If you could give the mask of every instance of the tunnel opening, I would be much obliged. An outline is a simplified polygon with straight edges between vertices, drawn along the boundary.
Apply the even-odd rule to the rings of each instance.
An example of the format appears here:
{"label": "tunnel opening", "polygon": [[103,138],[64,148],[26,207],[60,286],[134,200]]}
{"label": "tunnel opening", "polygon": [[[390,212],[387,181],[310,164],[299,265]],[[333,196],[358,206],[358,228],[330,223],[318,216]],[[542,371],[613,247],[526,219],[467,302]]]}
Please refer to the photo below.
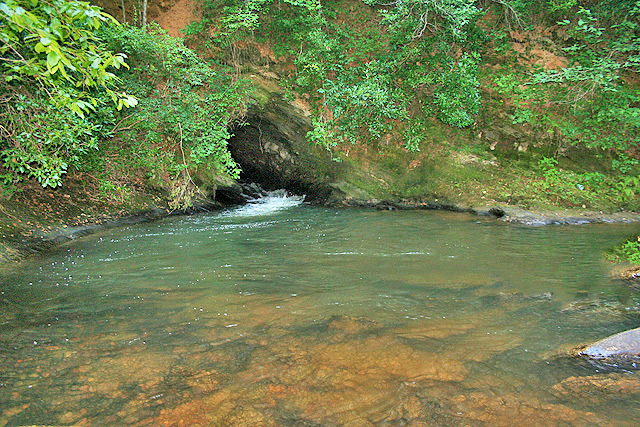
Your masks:
{"label": "tunnel opening", "polygon": [[[248,114],[245,125],[236,127],[233,131],[234,136],[229,140],[229,149],[234,159],[241,168],[240,186],[245,189],[254,182],[267,191],[284,189],[293,194],[304,195],[307,201],[321,204],[329,200],[333,191],[326,176],[317,171],[318,157],[324,163],[331,161],[310,152],[314,150],[305,138],[309,128],[308,123],[284,118],[276,121],[259,114]],[[237,202],[247,195],[226,195],[222,197],[234,197]]]}

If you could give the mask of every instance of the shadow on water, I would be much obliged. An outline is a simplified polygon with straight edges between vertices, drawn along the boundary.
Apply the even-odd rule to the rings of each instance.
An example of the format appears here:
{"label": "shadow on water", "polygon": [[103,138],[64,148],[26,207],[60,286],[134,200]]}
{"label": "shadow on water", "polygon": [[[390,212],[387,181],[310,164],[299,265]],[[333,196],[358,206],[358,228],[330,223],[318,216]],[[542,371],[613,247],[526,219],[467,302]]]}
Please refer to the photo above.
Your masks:
{"label": "shadow on water", "polygon": [[640,412],[640,379],[633,365],[606,365],[568,356],[571,348],[638,325],[640,297],[622,283],[610,279],[600,253],[632,229],[630,225],[592,225],[577,227],[516,227],[465,215],[439,212],[386,212],[312,207],[280,192],[238,209],[135,225],[79,239],[42,258],[25,263],[2,279],[0,301],[0,425],[273,426],[533,426],[635,426]]}

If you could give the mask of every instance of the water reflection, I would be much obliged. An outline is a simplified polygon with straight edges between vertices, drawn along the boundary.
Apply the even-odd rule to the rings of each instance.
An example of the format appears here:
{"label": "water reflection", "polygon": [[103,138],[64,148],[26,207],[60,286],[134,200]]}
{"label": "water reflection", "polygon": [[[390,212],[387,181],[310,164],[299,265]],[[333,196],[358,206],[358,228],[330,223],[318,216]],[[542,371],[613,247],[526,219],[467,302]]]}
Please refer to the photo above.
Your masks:
{"label": "water reflection", "polygon": [[599,252],[633,230],[632,226],[516,227],[463,215],[437,212],[386,212],[314,208],[281,194],[234,211],[180,218],[129,227],[70,243],[49,257],[27,263],[3,279],[0,339],[0,425],[277,426],[363,426],[602,425],[635,425],[640,411],[640,382],[635,371],[616,370],[564,357],[564,352],[576,344],[638,325],[638,297],[623,285],[609,279]]}

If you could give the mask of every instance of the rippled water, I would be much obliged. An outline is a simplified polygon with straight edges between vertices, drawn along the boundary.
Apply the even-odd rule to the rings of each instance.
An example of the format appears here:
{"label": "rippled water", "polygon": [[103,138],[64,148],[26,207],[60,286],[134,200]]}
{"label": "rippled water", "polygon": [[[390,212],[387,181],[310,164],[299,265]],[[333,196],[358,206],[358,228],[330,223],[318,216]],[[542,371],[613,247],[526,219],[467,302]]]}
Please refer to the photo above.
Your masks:
{"label": "rippled water", "polygon": [[625,283],[609,279],[609,266],[601,261],[601,251],[637,230],[637,226],[613,225],[522,227],[461,214],[415,211],[396,212],[317,208],[280,194],[228,211],[165,220],[113,230],[74,241],[43,258],[26,262],[0,280],[0,426],[32,425],[239,426],[585,426],[636,425],[640,416],[640,379],[636,370],[597,364],[565,356],[568,349],[640,325],[640,296]]}

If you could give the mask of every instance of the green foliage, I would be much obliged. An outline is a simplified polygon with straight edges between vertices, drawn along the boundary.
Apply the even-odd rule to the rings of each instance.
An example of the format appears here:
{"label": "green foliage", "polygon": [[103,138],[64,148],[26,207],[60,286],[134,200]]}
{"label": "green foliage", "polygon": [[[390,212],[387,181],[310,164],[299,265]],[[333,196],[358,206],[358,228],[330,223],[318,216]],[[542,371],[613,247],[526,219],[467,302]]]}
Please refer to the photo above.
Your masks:
{"label": "green foliage", "polygon": [[553,158],[543,157],[539,162],[538,166],[541,171],[544,180],[542,184],[542,189],[548,190],[557,186],[562,183],[563,177],[561,171],[557,168],[558,164],[557,160]]}
{"label": "green foliage", "polygon": [[138,104],[136,99],[121,90],[114,72],[128,67],[123,54],[114,54],[95,33],[106,23],[114,23],[113,18],[85,2],[54,0],[46,1],[32,0],[28,1],[9,0],[0,3],[0,73],[3,77],[0,86],[0,158],[6,168],[15,174],[35,179],[44,186],[56,187],[62,184],[62,177],[71,167],[78,167],[84,157],[97,149],[99,139],[107,137],[117,110]]}
{"label": "green foliage", "polygon": [[[487,128],[506,117],[514,126],[508,126],[517,139],[520,131],[537,140],[530,146],[535,160],[542,153],[549,157],[528,166],[527,178],[545,199],[581,207],[601,199],[616,200],[628,207],[638,204],[635,187],[637,148],[640,136],[640,93],[633,77],[639,61],[636,1],[623,0],[618,11],[613,1],[587,2],[572,0],[498,0],[479,2],[460,0],[380,0],[313,2],[254,0],[204,0],[204,11],[209,27],[201,26],[207,36],[215,29],[214,38],[224,41],[226,60],[239,65],[246,63],[243,52],[251,54],[256,42],[271,49],[284,87],[307,98],[313,109],[313,130],[307,134],[310,141],[338,151],[342,142],[374,143],[384,135],[413,152],[425,148],[424,141],[433,141],[425,122],[463,128],[476,125],[480,109]],[[589,151],[605,164],[582,168],[562,157],[577,150]],[[541,71],[552,62],[534,57],[538,50],[555,54],[558,60],[569,59],[565,69]],[[493,26],[493,19],[499,24],[486,35],[482,29]],[[488,8],[492,12],[476,24]],[[489,97],[481,100],[481,86]],[[295,64],[293,71],[283,65]]]}
{"label": "green foliage", "polygon": [[[293,90],[312,95],[312,101],[316,107],[314,123],[316,128],[308,134],[311,141],[330,147],[343,140],[363,143],[376,140],[392,129],[395,124],[411,119],[411,106],[417,101],[432,106],[433,114],[449,125],[464,127],[473,124],[480,104],[477,76],[479,57],[475,52],[479,32],[474,24],[481,13],[470,0],[450,0],[446,1],[422,0],[398,1],[390,3],[367,0],[366,5],[380,7],[379,16],[361,3],[321,3],[315,0],[288,0],[277,3],[267,0],[238,1],[234,0],[204,1],[205,19],[211,23],[215,22],[215,14],[222,9],[222,16],[214,27],[225,28],[217,33],[234,52],[234,42],[240,38],[256,38],[269,43],[278,56],[287,55],[297,67],[289,82]],[[347,10],[352,19],[363,21],[358,27],[335,18]]]}
{"label": "green foliage", "polygon": [[547,0],[548,9],[552,12],[566,12],[578,4],[578,0]]}
{"label": "green foliage", "polygon": [[416,119],[411,121],[407,127],[404,132],[403,138],[405,142],[405,147],[408,151],[412,152],[416,152],[420,151],[420,144],[427,139],[426,129],[427,127],[423,121],[423,120]]}
{"label": "green foliage", "polygon": [[334,127],[321,118],[317,118],[312,121],[313,129],[307,133],[307,137],[309,141],[326,148],[335,147],[338,141],[337,136],[334,130]]}
{"label": "green foliage", "polygon": [[[531,82],[535,83],[574,83],[589,93],[599,89],[605,91],[616,91],[615,85],[619,77],[619,72],[625,65],[626,61],[622,62],[615,59],[620,50],[619,48],[610,49],[615,45],[610,45],[609,51],[604,55],[599,45],[605,42],[605,28],[598,26],[598,20],[590,10],[582,8],[578,12],[578,20],[573,22],[567,19],[563,20],[558,24],[568,27],[567,34],[574,39],[575,43],[564,50],[571,55],[574,62],[573,66],[560,70],[550,70],[546,72],[536,74]],[[578,102],[585,95],[579,92],[573,102]],[[579,85],[583,82],[589,86]]]}
{"label": "green foliage", "polygon": [[134,148],[129,163],[131,167],[146,169],[151,176],[157,176],[167,172],[174,183],[175,207],[187,207],[190,203],[191,173],[201,165],[206,166],[213,174],[226,175],[237,178],[240,171],[227,148],[227,142],[231,135],[229,129],[231,122],[240,115],[246,96],[246,83],[242,81],[234,82],[223,73],[213,69],[183,44],[182,40],[170,37],[156,25],[151,25],[144,29],[128,26],[110,27],[105,29],[105,39],[109,40],[113,48],[124,52],[129,56],[132,70],[120,76],[128,89],[140,99],[139,106],[121,122],[120,126],[127,131],[124,136]]}
{"label": "green foliage", "polygon": [[59,0],[7,0],[0,3],[0,72],[7,82],[26,82],[35,81],[51,98],[56,107],[70,109],[79,116],[98,107],[98,98],[94,95],[95,89],[105,90],[119,109],[136,105],[136,99],[118,90],[116,77],[111,70],[126,67],[125,56],[106,49],[95,33],[105,22],[116,22],[113,18],[87,2]]}
{"label": "green foliage", "polygon": [[[473,124],[478,113],[480,104],[479,83],[477,79],[479,56],[476,50],[478,41],[482,36],[475,24],[480,14],[473,1],[461,0],[440,1],[424,0],[395,1],[391,3],[374,0],[367,0],[368,5],[381,4],[385,8],[380,13],[382,18],[381,23],[388,27],[391,49],[385,59],[388,65],[387,70],[395,71],[393,77],[403,81],[405,90],[404,97],[411,100],[419,87],[424,95],[429,94],[425,101],[432,105],[437,117],[444,123],[459,127],[465,127]],[[460,54],[452,54],[457,49]]]}
{"label": "green foliage", "polygon": [[[568,181],[589,188],[577,194],[583,199],[593,197],[610,198],[622,206],[633,209],[638,203],[638,172],[637,147],[640,142],[640,91],[637,85],[628,83],[629,73],[636,73],[640,48],[640,29],[637,18],[640,8],[630,7],[630,3],[640,5],[637,1],[614,6],[611,2],[598,4],[597,9],[589,10],[573,5],[572,19],[564,19],[558,24],[566,31],[567,43],[563,51],[570,63],[563,69],[534,72],[531,78],[526,75],[532,71],[514,61],[505,65],[491,76],[493,87],[510,108],[513,124],[526,124],[537,130],[553,134],[559,154],[567,142],[579,148],[607,154],[602,159],[611,159],[612,174],[606,177],[598,173],[586,174],[577,182],[564,171],[560,172],[561,182],[557,181],[553,165],[545,164],[541,171],[545,179],[541,185],[544,190],[554,193],[559,200],[569,200],[574,192]],[[552,12],[559,13],[564,8],[559,6]]]}
{"label": "green foliage", "polygon": [[[218,9],[222,10],[222,16],[219,22],[222,29],[218,34],[219,40],[228,43],[235,41],[244,37],[253,32],[260,25],[260,17],[275,0],[203,0],[203,19],[198,23],[192,24],[188,32],[192,34],[198,31],[203,31],[206,25],[211,23],[215,20],[214,15],[217,17]],[[312,15],[316,15],[322,8],[321,4],[319,0],[283,0],[282,3],[301,8]]]}
{"label": "green foliage", "polygon": [[[137,170],[146,170],[148,177],[162,182],[169,179],[180,189],[178,204],[188,204],[189,196],[185,182],[191,182],[190,172],[203,164],[212,173],[238,177],[239,170],[227,149],[230,122],[238,116],[244,101],[243,82],[233,82],[222,73],[215,71],[179,40],[170,38],[155,25],[144,29],[118,25],[113,19],[88,3],[57,0],[43,1],[13,1],[0,2],[1,69],[5,78],[0,84],[0,134],[2,141],[0,156],[4,166],[15,174],[36,179],[44,186],[60,186],[65,173],[73,168],[94,174],[101,182],[100,193],[122,201],[130,197],[125,178]],[[124,114],[123,107],[133,107],[138,107]],[[107,160],[113,156],[119,159],[115,164]],[[124,61],[128,56],[132,69]]]}
{"label": "green foliage", "polygon": [[640,265],[640,243],[637,239],[637,236],[632,236],[616,247],[612,250],[605,254],[608,259],[615,262],[628,262],[636,265]]}
{"label": "green foliage", "polygon": [[537,20],[541,20],[544,25],[552,24],[565,14],[576,8],[579,2],[578,0],[493,0],[491,2],[500,7],[503,11],[504,16],[508,27],[526,27],[534,24]]}
{"label": "green foliage", "polygon": [[567,134],[574,143],[584,144],[589,148],[626,150],[636,146],[640,141],[640,92],[637,87],[626,85],[621,79],[621,75],[626,72],[637,72],[640,61],[640,25],[637,20],[640,15],[640,8],[631,12],[618,23],[611,25],[605,22],[600,22],[595,14],[590,10],[580,8],[577,19],[573,20],[566,19],[559,23],[567,28],[567,32],[573,43],[564,49],[573,62],[570,66],[561,70],[551,70],[535,74],[530,82],[531,87],[550,87],[554,94],[550,100],[559,107],[571,107],[564,113],[575,116],[574,125],[567,128]]}
{"label": "green foliage", "polygon": [[318,90],[325,98],[325,104],[331,107],[333,115],[333,123],[350,142],[356,142],[359,133],[363,133],[370,138],[378,138],[385,132],[392,128],[388,120],[407,118],[407,114],[402,104],[402,97],[399,91],[394,89],[388,80],[390,76],[377,72],[373,64],[369,63],[362,67],[354,68],[339,74],[335,80],[327,80],[324,88]]}
{"label": "green foliage", "polygon": [[478,66],[478,56],[465,53],[442,72],[437,80],[439,84],[435,91],[435,102],[438,107],[438,117],[442,122],[459,127],[465,127],[473,124],[478,113],[480,105],[479,82],[477,78]]}
{"label": "green foliage", "polygon": [[549,200],[556,204],[560,203],[571,206],[584,206],[589,205],[608,196],[620,198],[615,185],[604,174],[597,172],[577,173],[560,167],[558,160],[550,157],[543,157],[538,160],[535,173],[536,177],[533,187],[540,190],[536,197],[540,200]]}
{"label": "green foliage", "polygon": [[[0,104],[4,105],[4,110],[0,114],[0,136],[2,140],[0,155],[3,165],[17,176],[24,176],[35,179],[43,186],[56,187],[62,185],[62,177],[72,167],[78,167],[85,157],[98,149],[99,139],[110,136],[110,129],[113,125],[114,107],[91,111],[81,116],[68,109],[58,109],[51,105],[51,99],[41,91],[29,92],[27,87],[17,88],[9,84],[0,82],[0,88],[6,89],[5,96],[0,98]],[[105,103],[107,94],[101,93],[101,98]]]}
{"label": "green foliage", "polygon": [[613,169],[618,171],[623,174],[631,174],[634,170],[640,163],[638,159],[630,157],[627,153],[623,152],[616,157],[612,161],[612,165]]}
{"label": "green foliage", "polygon": [[16,95],[17,100],[10,110],[4,113],[5,118],[12,120],[12,144],[2,151],[3,165],[18,174],[37,179],[44,186],[55,187],[61,185],[63,175],[70,166],[77,166],[83,156],[98,148],[98,139],[105,136],[105,131],[95,114],[81,117],[68,110],[59,111],[51,108],[46,98],[28,98],[24,95]]}
{"label": "green foliage", "polygon": [[590,172],[586,173],[580,174],[579,180],[583,183],[587,190],[598,190],[602,189],[606,179],[605,175],[599,172]]}
{"label": "green foliage", "polygon": [[110,199],[117,202],[125,202],[131,198],[131,192],[129,188],[125,185],[121,185],[113,182],[108,179],[104,178],[99,181],[99,192],[102,197],[106,199]]}
{"label": "green foliage", "polygon": [[440,32],[443,36],[456,41],[464,41],[467,37],[467,27],[478,17],[479,11],[472,0],[449,0],[445,1],[435,0],[397,0],[390,2],[383,0],[363,0],[367,4],[373,6],[380,5],[386,8],[382,10],[383,19],[382,23],[388,25],[390,31],[396,34],[397,39],[405,42],[422,37],[427,33],[435,33]]}
{"label": "green foliage", "polygon": [[630,202],[634,200],[640,193],[640,176],[622,176],[618,182],[616,186],[620,194],[620,198],[621,198],[623,202]]}

